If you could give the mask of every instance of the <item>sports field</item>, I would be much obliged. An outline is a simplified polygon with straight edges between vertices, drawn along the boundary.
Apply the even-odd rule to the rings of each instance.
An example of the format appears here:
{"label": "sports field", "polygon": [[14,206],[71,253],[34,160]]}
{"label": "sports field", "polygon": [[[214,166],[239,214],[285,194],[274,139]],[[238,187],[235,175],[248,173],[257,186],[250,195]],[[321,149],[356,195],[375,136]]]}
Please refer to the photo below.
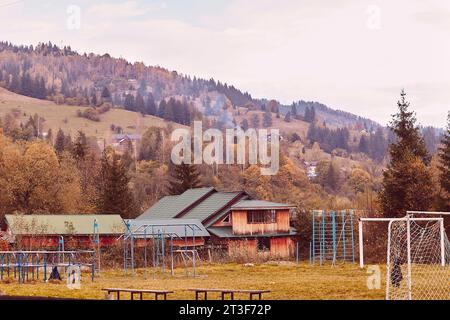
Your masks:
{"label": "sports field", "polygon": [[[259,289],[270,290],[270,293],[264,295],[264,299],[384,299],[384,267],[381,268],[381,288],[369,290],[367,284],[368,274],[366,269],[360,269],[357,264],[349,264],[334,266],[313,266],[306,262],[298,264],[290,262],[272,262],[252,265],[232,264],[217,264],[203,265],[197,268],[198,277],[186,277],[184,268],[176,269],[174,277],[158,275],[154,278],[151,268],[147,273],[147,279],[144,279],[143,270],[139,271],[134,277],[130,275],[125,276],[123,270],[103,270],[100,276],[92,283],[87,273],[82,280],[81,289],[75,290],[68,289],[65,282],[57,283],[44,283],[41,279],[28,284],[18,284],[15,280],[0,282],[0,290],[3,294],[21,296],[40,296],[89,299],[105,299],[105,293],[100,290],[107,287],[122,288],[139,288],[165,290],[174,290],[174,294],[169,295],[168,299],[194,299],[194,294],[185,290],[189,288],[249,289]],[[211,299],[219,298],[219,294],[211,294],[207,297]],[[248,296],[236,296],[237,299],[244,299]],[[127,299],[129,294],[122,294],[123,298]]]}

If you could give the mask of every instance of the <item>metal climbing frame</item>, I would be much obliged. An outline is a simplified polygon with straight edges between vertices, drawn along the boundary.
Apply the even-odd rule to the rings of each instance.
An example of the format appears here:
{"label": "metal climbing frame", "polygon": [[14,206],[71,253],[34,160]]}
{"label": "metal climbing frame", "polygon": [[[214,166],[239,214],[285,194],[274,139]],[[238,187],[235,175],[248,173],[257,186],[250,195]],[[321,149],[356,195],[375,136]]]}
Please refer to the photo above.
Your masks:
{"label": "metal climbing frame", "polygon": [[[197,261],[199,256],[195,239],[197,233],[202,230],[195,224],[157,224],[150,221],[146,222],[141,222],[137,225],[132,225],[127,221],[127,229],[125,234],[121,236],[124,242],[123,260],[124,262],[124,272],[126,275],[130,271],[131,275],[135,275],[135,271],[140,267],[144,269],[144,278],[148,277],[149,260],[150,254],[153,279],[160,271],[164,276],[168,267],[170,268],[170,274],[174,276],[174,258],[177,254],[184,263],[186,276],[196,276]],[[143,265],[139,266],[136,263],[136,256],[135,252],[136,248],[140,244],[144,251],[143,258]],[[174,250],[174,240],[180,240],[184,241],[184,246],[178,245]],[[192,272],[189,272],[189,264],[192,268]]]}
{"label": "metal climbing frame", "polygon": [[94,281],[95,271],[95,250],[62,251],[0,251],[0,281],[13,278],[17,280],[19,284],[24,283],[30,280],[36,280],[40,278],[40,274],[42,274],[43,280],[47,281],[53,268],[57,267],[60,272],[70,266],[89,267],[92,281]]}
{"label": "metal climbing frame", "polygon": [[98,219],[94,219],[93,230],[93,249],[95,252],[94,257],[95,255],[94,261],[95,259],[95,268],[94,270],[96,274],[100,274],[101,258],[101,246],[99,230],[99,224],[97,220]]}
{"label": "metal climbing frame", "polygon": [[326,210],[312,210],[312,240],[310,243],[310,262],[314,265],[317,261],[321,265],[330,260],[334,266],[338,261],[347,262],[355,262],[355,250],[354,231],[353,210],[328,211]]}

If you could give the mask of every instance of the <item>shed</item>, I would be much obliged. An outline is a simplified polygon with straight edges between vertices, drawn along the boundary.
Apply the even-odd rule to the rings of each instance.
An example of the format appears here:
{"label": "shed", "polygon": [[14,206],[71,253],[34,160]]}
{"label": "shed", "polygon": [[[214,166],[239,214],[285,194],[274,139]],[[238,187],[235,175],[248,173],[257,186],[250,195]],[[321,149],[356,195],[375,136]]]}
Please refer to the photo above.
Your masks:
{"label": "shed", "polygon": [[7,234],[11,235],[15,242],[20,241],[23,245],[37,247],[57,247],[61,238],[67,242],[69,240],[77,246],[86,246],[92,242],[94,236],[98,237],[102,245],[109,244],[123,234],[126,228],[123,220],[120,215],[110,214],[90,215],[86,214],[66,215],[17,215],[9,214],[4,216],[7,227]]}

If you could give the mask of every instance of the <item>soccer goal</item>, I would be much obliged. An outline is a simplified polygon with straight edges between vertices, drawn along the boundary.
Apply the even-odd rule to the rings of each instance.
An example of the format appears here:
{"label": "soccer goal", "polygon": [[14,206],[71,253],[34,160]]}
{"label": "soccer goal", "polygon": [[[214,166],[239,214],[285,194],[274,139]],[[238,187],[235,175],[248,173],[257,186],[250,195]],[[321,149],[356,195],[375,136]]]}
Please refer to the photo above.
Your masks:
{"label": "soccer goal", "polygon": [[418,218],[409,214],[404,218],[390,219],[388,230],[387,266],[386,289],[386,300],[450,300],[450,243],[444,229],[444,221],[442,217]]}

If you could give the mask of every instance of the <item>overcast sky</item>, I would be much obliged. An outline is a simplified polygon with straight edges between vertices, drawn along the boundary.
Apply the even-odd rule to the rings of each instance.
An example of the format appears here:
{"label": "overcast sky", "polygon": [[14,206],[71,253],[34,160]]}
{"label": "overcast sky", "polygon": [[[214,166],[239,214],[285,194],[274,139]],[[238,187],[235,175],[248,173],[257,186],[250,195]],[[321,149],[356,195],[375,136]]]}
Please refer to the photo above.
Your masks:
{"label": "overcast sky", "polygon": [[[215,79],[232,84],[258,98],[274,98],[286,104],[299,99],[320,101],[332,107],[355,113],[386,124],[395,109],[400,90],[405,89],[421,124],[425,125],[444,126],[450,103],[450,1],[446,0],[256,0],[165,0],[132,1],[0,0],[0,39],[19,44],[33,44],[50,41],[59,45],[68,45],[80,52],[109,53],[117,57],[121,56],[132,61],[143,61],[147,64],[160,66],[186,74]],[[77,23],[77,10],[70,5],[79,6],[81,21]]]}

